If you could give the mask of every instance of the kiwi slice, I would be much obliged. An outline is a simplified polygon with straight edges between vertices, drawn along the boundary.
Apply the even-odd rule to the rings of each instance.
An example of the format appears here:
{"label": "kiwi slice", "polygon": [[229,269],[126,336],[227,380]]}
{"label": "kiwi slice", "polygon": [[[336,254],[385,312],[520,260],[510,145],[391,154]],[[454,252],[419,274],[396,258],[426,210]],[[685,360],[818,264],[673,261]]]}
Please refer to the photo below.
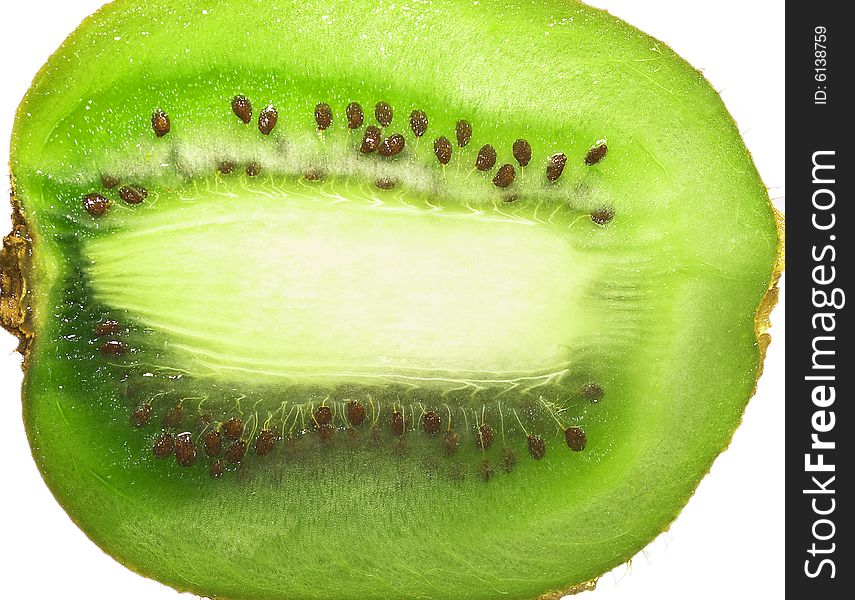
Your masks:
{"label": "kiwi slice", "polygon": [[50,489],[77,524],[104,550],[134,570],[181,590],[232,600],[295,598],[548,598],[589,588],[600,574],[627,560],[670,524],[732,435],[761,370],[780,263],[780,221],[722,101],[700,74],[663,45],[603,12],[573,2],[442,2],[393,8],[376,0],[278,5],[257,1],[119,0],[84,22],[40,72],[18,113],[11,143],[14,223],[0,259],[1,321],[18,338],[25,362],[24,417],[36,461]]}

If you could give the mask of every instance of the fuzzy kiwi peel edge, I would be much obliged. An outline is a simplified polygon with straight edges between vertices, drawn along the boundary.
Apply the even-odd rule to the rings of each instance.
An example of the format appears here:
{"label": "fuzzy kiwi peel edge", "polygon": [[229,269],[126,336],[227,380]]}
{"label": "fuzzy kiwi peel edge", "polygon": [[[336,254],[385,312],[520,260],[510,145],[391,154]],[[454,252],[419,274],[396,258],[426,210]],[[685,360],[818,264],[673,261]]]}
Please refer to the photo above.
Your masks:
{"label": "fuzzy kiwi peel edge", "polygon": [[[24,370],[27,375],[32,354],[34,338],[32,290],[39,285],[39,281],[32,281],[33,259],[41,250],[37,224],[28,223],[26,208],[22,211],[16,198],[15,183],[13,179],[13,232],[4,239],[3,249],[0,255],[0,282],[2,286],[0,297],[0,324],[18,338],[20,350],[24,358]],[[754,335],[757,351],[757,360],[753,378],[754,390],[761,373],[766,350],[771,339],[769,333],[770,322],[769,317],[777,299],[777,282],[783,270],[783,218],[772,206],[767,196],[767,201],[775,219],[777,242],[775,261],[766,290],[754,313]],[[561,592],[545,592],[538,597],[542,600],[552,600],[561,596],[593,589],[597,578],[575,584]],[[123,560],[119,551],[113,549],[109,552],[129,568],[147,577],[153,577],[151,564],[142,569],[132,560]],[[85,521],[74,516],[76,512],[60,501],[78,525],[90,535]],[[178,589],[189,589],[186,584],[171,578],[169,583]],[[664,531],[683,507],[679,505],[661,530]],[[101,546],[105,539],[92,536]],[[43,463],[37,458],[40,468],[45,473]],[[339,116],[344,107],[336,106]],[[205,587],[191,591],[205,592]],[[44,256],[39,256],[38,260],[49,260]],[[697,481],[701,479],[704,473],[699,473]],[[453,132],[445,132],[453,139]],[[50,485],[50,477],[46,475],[46,479]],[[619,562],[630,559],[630,555]],[[42,269],[43,273],[51,269]],[[256,110],[264,108],[259,105]]]}

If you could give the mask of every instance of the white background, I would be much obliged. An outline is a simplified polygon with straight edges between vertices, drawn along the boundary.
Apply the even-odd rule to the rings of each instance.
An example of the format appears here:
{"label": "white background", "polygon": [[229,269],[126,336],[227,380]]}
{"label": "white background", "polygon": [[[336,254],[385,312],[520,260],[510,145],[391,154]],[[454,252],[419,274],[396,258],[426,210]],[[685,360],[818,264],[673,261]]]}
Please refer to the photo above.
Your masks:
{"label": "white background", "polygon": [[[783,569],[784,389],[783,385],[784,309],[782,300],[774,314],[773,342],[766,361],[766,372],[729,449],[719,459],[675,524],[628,564],[602,577],[596,592],[582,595],[593,600],[654,599],[734,600],[783,598]],[[192,598],[135,575],[104,554],[73,525],[45,488],[30,456],[22,425],[19,392],[21,374],[13,337],[0,333],[0,564],[4,597],[25,600],[57,598],[97,600],[150,600]],[[783,210],[784,158],[783,102],[784,86],[784,1],[720,0],[716,2],[687,2],[683,0],[597,0],[593,2],[665,42],[705,74],[722,96],[738,124],[776,205]],[[0,88],[0,164],[8,163],[8,144],[14,111],[36,71],[82,19],[102,5],[100,0],[28,0],[21,2],[3,2],[0,11],[0,54],[3,58],[3,84]],[[8,210],[0,207],[0,231],[9,232]]]}

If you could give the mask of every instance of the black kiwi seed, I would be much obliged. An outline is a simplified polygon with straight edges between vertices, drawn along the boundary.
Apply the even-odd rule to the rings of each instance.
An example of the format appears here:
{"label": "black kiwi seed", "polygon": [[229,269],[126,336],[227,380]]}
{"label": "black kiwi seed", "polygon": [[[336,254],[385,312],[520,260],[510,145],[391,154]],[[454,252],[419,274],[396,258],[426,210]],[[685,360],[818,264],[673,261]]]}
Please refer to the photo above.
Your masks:
{"label": "black kiwi seed", "polygon": [[400,134],[394,134],[388,137],[383,140],[378,149],[379,154],[384,157],[390,157],[395,156],[404,150],[405,144],[405,138]]}
{"label": "black kiwi seed", "polygon": [[442,446],[443,452],[447,457],[457,452],[459,445],[459,434],[452,431],[448,431],[443,438],[442,442]]}
{"label": "black kiwi seed", "polygon": [[118,321],[110,319],[111,320],[104,320],[98,323],[94,329],[95,334],[99,336],[111,335],[117,332],[119,328],[119,324]]}
{"label": "black kiwi seed", "polygon": [[124,186],[120,188],[119,193],[120,198],[126,203],[134,205],[142,203],[149,193],[144,187],[134,187]]}
{"label": "black kiwi seed", "polygon": [[405,418],[402,412],[396,410],[393,413],[391,419],[391,425],[393,434],[397,437],[403,436],[406,426]]}
{"label": "black kiwi seed", "polygon": [[177,463],[184,467],[192,467],[197,461],[198,456],[196,448],[192,441],[191,433],[185,432],[176,436],[174,450]]}
{"label": "black kiwi seed", "polygon": [[514,157],[521,166],[527,166],[531,160],[532,150],[528,141],[524,139],[517,139],[512,146],[512,152]]}
{"label": "black kiwi seed", "polygon": [[513,165],[509,164],[504,164],[499,169],[493,179],[493,184],[500,188],[506,188],[513,183],[516,174]]}
{"label": "black kiwi seed", "polygon": [[110,201],[103,196],[93,193],[84,197],[83,201],[83,205],[86,211],[91,215],[95,217],[100,217],[107,213],[110,207]]}
{"label": "black kiwi seed", "polygon": [[244,428],[244,424],[242,420],[236,417],[228,420],[222,425],[222,432],[228,439],[235,440],[239,438],[243,434]]}
{"label": "black kiwi seed", "polygon": [[212,463],[209,472],[211,478],[217,479],[221,477],[224,473],[225,469],[225,463],[221,460],[217,460]]}
{"label": "black kiwi seed", "polygon": [[153,445],[152,451],[155,457],[159,459],[165,459],[173,452],[174,446],[174,436],[170,433],[162,433]]}
{"label": "black kiwi seed", "polygon": [[183,408],[179,405],[169,408],[163,419],[162,423],[164,427],[178,427],[183,421]]}
{"label": "black kiwi seed", "polygon": [[330,127],[332,120],[332,111],[330,105],[326,103],[318,103],[315,108],[315,119],[319,130],[325,130]]}
{"label": "black kiwi seed", "polygon": [[151,121],[152,127],[158,138],[162,137],[169,133],[171,129],[171,124],[169,116],[163,110],[157,110],[153,113]]}
{"label": "black kiwi seed", "polygon": [[262,110],[259,116],[258,123],[259,130],[265,135],[270,135],[270,134],[276,126],[278,119],[278,112],[276,108],[271,105]]}
{"label": "black kiwi seed", "polygon": [[152,414],[152,406],[149,404],[143,404],[134,410],[131,415],[131,424],[137,428],[142,428],[150,423]]}
{"label": "black kiwi seed", "polygon": [[379,178],[375,180],[375,186],[379,189],[388,191],[395,188],[398,182],[394,179],[388,178]]}
{"label": "black kiwi seed", "polygon": [[349,447],[354,448],[358,446],[361,440],[359,432],[355,428],[351,427],[346,430],[346,441]]}
{"label": "black kiwi seed", "polygon": [[410,125],[413,132],[416,137],[422,137],[426,132],[428,128],[428,118],[425,112],[417,109],[412,112],[410,116]]}
{"label": "black kiwi seed", "polygon": [[393,112],[392,107],[387,103],[382,101],[375,104],[375,116],[378,122],[384,127],[390,126],[393,116]]}
{"label": "black kiwi seed", "polygon": [[471,123],[465,120],[460,120],[456,123],[456,127],[455,129],[457,141],[459,147],[465,147],[471,139],[472,135],[472,127]]}
{"label": "black kiwi seed", "polygon": [[313,168],[306,169],[303,173],[304,178],[309,181],[319,181],[323,180],[325,175],[323,170],[314,166]]}
{"label": "black kiwi seed", "polygon": [[572,451],[577,452],[584,450],[587,443],[587,437],[583,430],[579,427],[572,426],[565,429],[565,437],[567,445]]}
{"label": "black kiwi seed", "polygon": [[276,439],[275,433],[271,430],[267,429],[263,429],[258,435],[256,439],[255,451],[258,456],[264,456],[270,453],[274,446]]}
{"label": "black kiwi seed", "polygon": [[222,451],[222,438],[220,432],[214,430],[210,430],[204,435],[203,442],[206,455],[210,457],[217,457],[221,455]]}
{"label": "black kiwi seed", "polygon": [[591,148],[587,153],[585,157],[585,164],[589,166],[593,166],[602,160],[606,155],[608,151],[607,145],[604,142]]}
{"label": "black kiwi seed", "polygon": [[326,424],[318,426],[318,434],[322,442],[328,445],[332,443],[335,431],[335,427],[330,424]]}
{"label": "black kiwi seed", "polygon": [[494,441],[495,435],[494,429],[489,424],[482,424],[478,430],[476,438],[476,444],[478,448],[485,450],[489,449],[492,445]]}
{"label": "black kiwi seed", "polygon": [[548,161],[546,171],[547,179],[551,182],[556,181],[562,174],[567,160],[566,155],[562,153],[556,153],[551,156]]}
{"label": "black kiwi seed", "polygon": [[493,168],[496,162],[497,154],[493,146],[489,144],[485,144],[479,151],[476,161],[476,168],[481,171],[487,171]]}
{"label": "black kiwi seed", "polygon": [[242,441],[237,441],[228,448],[225,455],[227,461],[233,464],[241,463],[246,453],[246,443]]}
{"label": "black kiwi seed", "polygon": [[116,340],[111,340],[104,343],[100,348],[101,354],[106,357],[118,357],[127,353],[127,347],[123,342]]}
{"label": "black kiwi seed", "polygon": [[546,442],[540,435],[530,434],[527,437],[528,450],[531,456],[536,460],[540,460],[545,456],[546,448]]}
{"label": "black kiwi seed", "polygon": [[441,136],[434,141],[434,153],[437,159],[441,164],[446,165],[450,162],[452,155],[452,146],[448,138]]}
{"label": "black kiwi seed", "polygon": [[346,109],[346,115],[348,127],[350,129],[356,129],[362,126],[364,121],[364,113],[360,104],[356,102],[351,102]]}
{"label": "black kiwi seed", "polygon": [[591,213],[591,220],[598,225],[605,225],[609,223],[614,217],[613,212],[609,209],[605,208],[601,208]]}
{"label": "black kiwi seed", "polygon": [[436,435],[441,429],[442,420],[439,414],[434,411],[426,411],[422,418],[422,423],[425,431],[430,435]]}
{"label": "black kiwi seed", "polygon": [[595,382],[587,382],[580,389],[580,395],[586,400],[592,403],[597,403],[604,397],[604,391],[601,385]]}
{"label": "black kiwi seed", "polygon": [[221,174],[226,175],[232,174],[235,170],[235,164],[231,162],[227,161],[223,161],[217,164],[217,172]]}
{"label": "black kiwi seed", "polygon": [[247,176],[252,177],[259,176],[261,168],[258,164],[253,162],[254,163],[249,163],[246,167],[245,172]]}
{"label": "black kiwi seed", "polygon": [[108,189],[113,189],[119,185],[119,180],[113,177],[106,175],[102,175],[101,180],[104,187]]}
{"label": "black kiwi seed", "polygon": [[250,123],[252,119],[252,106],[250,101],[243,95],[236,95],[232,101],[232,110],[237,117],[246,124]]}
{"label": "black kiwi seed", "polygon": [[367,127],[364,133],[360,150],[361,153],[368,154],[375,152],[381,144],[382,133],[378,127],[372,125]]}
{"label": "black kiwi seed", "polygon": [[314,413],[314,417],[315,421],[319,427],[331,424],[333,419],[333,413],[330,407],[326,406],[321,406],[316,409]]}
{"label": "black kiwi seed", "polygon": [[364,405],[357,401],[350,401],[347,405],[346,412],[348,422],[353,426],[358,426],[364,423],[366,416],[366,411]]}
{"label": "black kiwi seed", "polygon": [[503,468],[505,472],[510,473],[516,465],[517,461],[514,451],[510,448],[507,447],[503,449],[501,463]]}

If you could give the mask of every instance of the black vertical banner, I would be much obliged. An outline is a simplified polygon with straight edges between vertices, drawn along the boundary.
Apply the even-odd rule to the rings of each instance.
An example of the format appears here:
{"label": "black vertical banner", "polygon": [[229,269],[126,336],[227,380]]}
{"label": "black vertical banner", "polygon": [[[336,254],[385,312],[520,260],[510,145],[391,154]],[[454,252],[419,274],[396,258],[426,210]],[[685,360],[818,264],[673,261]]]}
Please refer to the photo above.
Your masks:
{"label": "black vertical banner", "polygon": [[787,3],[786,26],[786,229],[787,329],[786,366],[786,590],[789,598],[839,599],[855,597],[855,566],[852,562],[852,528],[855,443],[852,379],[855,374],[855,357],[850,302],[855,302],[851,285],[855,263],[852,182],[854,173],[851,136],[855,103],[852,76],[855,32],[843,11],[851,8],[848,3],[822,2]]}

